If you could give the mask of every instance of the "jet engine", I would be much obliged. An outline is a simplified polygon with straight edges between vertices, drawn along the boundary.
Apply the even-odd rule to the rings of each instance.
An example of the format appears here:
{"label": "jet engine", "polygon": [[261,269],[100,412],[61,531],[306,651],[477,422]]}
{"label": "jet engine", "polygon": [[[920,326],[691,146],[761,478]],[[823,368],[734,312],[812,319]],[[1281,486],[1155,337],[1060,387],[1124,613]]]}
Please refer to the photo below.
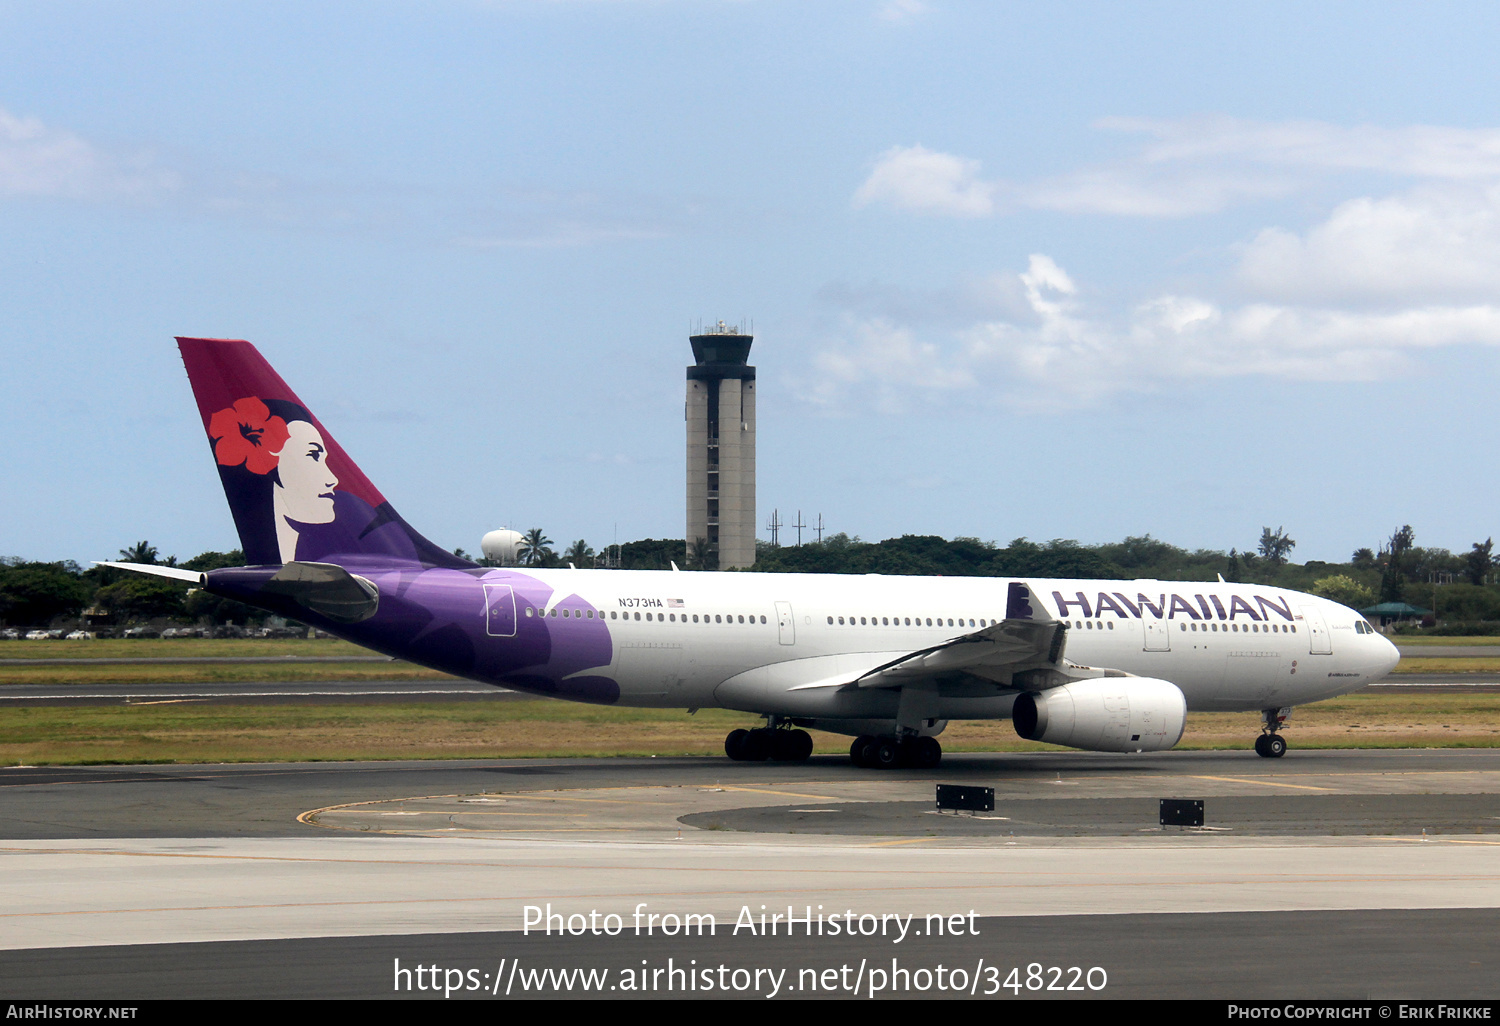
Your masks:
{"label": "jet engine", "polygon": [[1024,693],[1015,700],[1012,717],[1016,732],[1023,738],[1093,751],[1123,752],[1170,750],[1181,738],[1185,725],[1186,703],[1182,690],[1166,680],[1126,676],[1084,679],[1041,692]]}

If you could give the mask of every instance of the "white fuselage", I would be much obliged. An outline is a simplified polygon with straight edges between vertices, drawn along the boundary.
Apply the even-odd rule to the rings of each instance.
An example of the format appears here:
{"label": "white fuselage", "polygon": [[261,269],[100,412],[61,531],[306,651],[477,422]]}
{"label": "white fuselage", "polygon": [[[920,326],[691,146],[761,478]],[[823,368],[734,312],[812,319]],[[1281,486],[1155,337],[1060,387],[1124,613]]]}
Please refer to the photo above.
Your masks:
{"label": "white fuselage", "polygon": [[[888,718],[896,713],[896,692],[799,687],[845,674],[852,676],[1006,618],[1007,579],[785,574],[527,570],[522,572],[552,589],[549,607],[575,596],[602,614],[612,639],[612,661],[605,673],[620,684],[619,704],[665,707],[721,707],[829,722]],[[1353,691],[1387,675],[1399,659],[1395,647],[1352,610],[1324,599],[1266,586],[1219,583],[1024,579],[1052,616],[1068,625],[1065,655],[1072,663],[1112,668],[1177,684],[1193,710],[1255,710],[1298,705]],[[944,687],[942,719],[1009,717],[1014,694],[994,686]],[[557,643],[566,644],[569,621],[547,620]]]}

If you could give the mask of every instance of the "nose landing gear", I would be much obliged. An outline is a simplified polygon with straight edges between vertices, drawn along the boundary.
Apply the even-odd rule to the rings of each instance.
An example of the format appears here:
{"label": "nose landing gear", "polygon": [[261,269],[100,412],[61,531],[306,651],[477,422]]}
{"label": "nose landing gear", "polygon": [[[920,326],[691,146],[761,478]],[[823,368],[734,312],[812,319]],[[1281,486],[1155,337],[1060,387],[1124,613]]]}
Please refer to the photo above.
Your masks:
{"label": "nose landing gear", "polygon": [[1291,710],[1290,706],[1277,709],[1262,709],[1262,716],[1264,731],[1256,740],[1254,746],[1256,752],[1259,756],[1267,758],[1280,758],[1286,753],[1288,745],[1279,732]]}

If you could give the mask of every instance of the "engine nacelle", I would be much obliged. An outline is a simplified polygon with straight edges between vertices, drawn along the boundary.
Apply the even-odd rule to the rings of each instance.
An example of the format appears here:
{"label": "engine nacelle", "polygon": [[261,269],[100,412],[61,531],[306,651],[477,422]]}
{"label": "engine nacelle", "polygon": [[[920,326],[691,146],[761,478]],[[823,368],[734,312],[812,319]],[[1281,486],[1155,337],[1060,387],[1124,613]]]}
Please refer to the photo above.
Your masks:
{"label": "engine nacelle", "polygon": [[1012,717],[1015,728],[1021,738],[1094,751],[1121,752],[1170,750],[1180,739],[1185,727],[1186,701],[1181,689],[1166,680],[1137,677],[1104,677],[1080,680],[1047,691],[1022,694],[1015,700]]}

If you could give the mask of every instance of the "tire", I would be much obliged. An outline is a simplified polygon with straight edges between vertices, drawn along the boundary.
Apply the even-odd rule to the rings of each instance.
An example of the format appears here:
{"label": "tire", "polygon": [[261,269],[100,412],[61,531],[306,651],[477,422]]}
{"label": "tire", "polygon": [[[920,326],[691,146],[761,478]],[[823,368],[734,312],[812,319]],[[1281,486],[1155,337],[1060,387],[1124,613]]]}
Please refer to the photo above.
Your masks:
{"label": "tire", "polygon": [[771,735],[775,732],[762,728],[748,731],[743,751],[742,759],[746,761],[765,761],[772,755],[773,739]]}
{"label": "tire", "polygon": [[902,763],[902,747],[895,738],[879,738],[868,749],[871,761],[876,768],[883,769],[895,769]]}
{"label": "tire", "polygon": [[1286,741],[1278,734],[1273,734],[1268,736],[1266,744],[1266,756],[1273,758],[1280,758],[1286,753],[1287,747]]}
{"label": "tire", "polygon": [[942,751],[940,743],[933,737],[921,737],[911,743],[911,754],[910,761],[913,768],[926,769],[934,769],[941,763]]}
{"label": "tire", "polygon": [[812,738],[803,730],[777,730],[773,732],[771,758],[776,761],[793,762],[805,761],[810,755],[812,748]]}
{"label": "tire", "polygon": [[726,736],[724,748],[726,756],[735,761],[744,761],[746,757],[745,751],[750,732],[744,729],[737,729],[732,731]]}
{"label": "tire", "polygon": [[1254,745],[1254,749],[1257,755],[1264,757],[1270,757],[1266,749],[1266,741],[1270,735],[1263,734],[1256,737]]}
{"label": "tire", "polygon": [[865,768],[871,768],[873,764],[868,757],[867,748],[876,740],[869,736],[860,736],[853,741],[850,748],[850,760],[856,767]]}
{"label": "tire", "polygon": [[799,729],[791,732],[794,739],[793,756],[793,761],[806,761],[812,753],[814,745],[811,735],[805,731]]}

